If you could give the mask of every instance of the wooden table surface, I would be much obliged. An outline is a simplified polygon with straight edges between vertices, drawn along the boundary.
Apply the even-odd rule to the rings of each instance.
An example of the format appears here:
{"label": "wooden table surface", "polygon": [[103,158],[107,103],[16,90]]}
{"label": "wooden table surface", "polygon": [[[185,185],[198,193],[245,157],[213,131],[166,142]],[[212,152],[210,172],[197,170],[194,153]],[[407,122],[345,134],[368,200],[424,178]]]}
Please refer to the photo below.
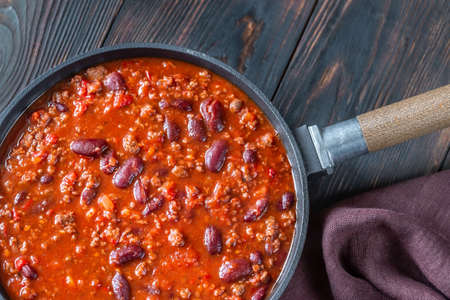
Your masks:
{"label": "wooden table surface", "polygon": [[[450,34],[449,30],[450,0],[319,0],[189,1],[155,0],[151,1],[121,0],[96,1],[0,0],[0,110],[35,77],[70,57],[99,47],[127,42],[157,42],[178,45],[204,52],[225,62],[245,75],[265,92],[293,128],[305,123],[324,126],[425,91],[450,83]],[[333,203],[338,199],[377,187],[450,168],[450,128],[377,153],[369,154],[341,165],[332,176],[310,178],[310,196],[313,209],[317,210]]]}
{"label": "wooden table surface", "polygon": [[[127,42],[157,42],[178,45],[204,52],[225,62],[245,75],[265,92],[293,128],[305,123],[323,126],[350,118],[358,114],[449,83],[450,79],[450,35],[449,28],[450,2],[446,0],[371,0],[320,0],[186,1],[160,0],[146,1],[126,0],[90,1],[0,0],[0,110],[34,78],[70,57],[99,47]],[[309,184],[313,210],[324,207],[340,198],[376,187],[450,168],[450,128],[386,150],[364,156],[341,165],[331,177],[312,177]]]}

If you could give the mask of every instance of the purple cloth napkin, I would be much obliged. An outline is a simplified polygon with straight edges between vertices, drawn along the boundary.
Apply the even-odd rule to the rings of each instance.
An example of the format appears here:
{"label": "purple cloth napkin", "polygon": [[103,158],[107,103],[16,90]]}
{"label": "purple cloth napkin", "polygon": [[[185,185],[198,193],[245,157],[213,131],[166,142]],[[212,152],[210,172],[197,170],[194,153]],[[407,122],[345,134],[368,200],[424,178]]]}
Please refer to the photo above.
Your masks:
{"label": "purple cloth napkin", "polygon": [[338,203],[336,206],[316,216],[312,215],[305,249],[295,274],[282,299],[288,300],[301,299],[409,299],[450,299],[450,169],[428,177],[420,178],[366,193]]}

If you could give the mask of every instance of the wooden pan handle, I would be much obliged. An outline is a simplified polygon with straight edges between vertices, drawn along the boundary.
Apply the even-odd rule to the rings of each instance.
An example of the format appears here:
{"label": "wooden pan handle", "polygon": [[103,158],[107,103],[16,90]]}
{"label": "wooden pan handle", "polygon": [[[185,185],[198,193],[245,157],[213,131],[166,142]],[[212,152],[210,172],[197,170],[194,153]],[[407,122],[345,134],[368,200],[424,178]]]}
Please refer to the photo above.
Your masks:
{"label": "wooden pan handle", "polygon": [[363,135],[367,144],[368,150],[372,152],[403,142],[409,139],[418,137],[443,128],[450,127],[450,84],[440,88],[400,101],[360,115],[357,118],[360,124]]}

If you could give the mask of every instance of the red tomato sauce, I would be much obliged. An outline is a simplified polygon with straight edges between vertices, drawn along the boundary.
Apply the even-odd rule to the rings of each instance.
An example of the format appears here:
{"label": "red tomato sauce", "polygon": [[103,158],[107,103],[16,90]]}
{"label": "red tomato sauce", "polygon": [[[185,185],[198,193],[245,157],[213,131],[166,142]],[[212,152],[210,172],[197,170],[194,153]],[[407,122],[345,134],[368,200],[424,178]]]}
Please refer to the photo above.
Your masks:
{"label": "red tomato sauce", "polygon": [[156,58],[138,58],[110,62],[88,69],[59,84],[43,95],[17,130],[17,138],[8,147],[0,172],[0,235],[1,283],[12,299],[262,299],[268,295],[281,270],[292,240],[296,216],[293,178],[285,151],[274,129],[260,110],[240,89],[210,71],[179,61]]}

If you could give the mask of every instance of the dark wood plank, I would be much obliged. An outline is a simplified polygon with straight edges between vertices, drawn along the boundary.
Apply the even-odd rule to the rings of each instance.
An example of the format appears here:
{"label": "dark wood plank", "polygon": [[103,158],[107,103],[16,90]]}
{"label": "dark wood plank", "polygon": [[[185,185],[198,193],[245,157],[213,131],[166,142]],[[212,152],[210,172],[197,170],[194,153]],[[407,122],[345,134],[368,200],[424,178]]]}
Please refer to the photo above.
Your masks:
{"label": "dark wood plank", "polygon": [[[433,1],[365,1],[361,0],[347,1],[322,0],[318,3],[294,56],[273,100],[292,127],[306,123],[324,126],[353,117],[358,114],[449,83],[450,79],[449,29],[448,20],[450,2],[445,0]],[[405,179],[435,172],[439,169],[450,143],[450,128],[442,131],[375,153],[348,162],[338,167],[332,176],[312,179],[310,193],[314,207],[321,207],[338,198]]]}
{"label": "dark wood plank", "polygon": [[148,1],[132,1],[125,2],[112,27],[105,44],[109,45],[124,42],[157,42],[178,45],[201,51],[224,61],[244,74],[264,91],[271,98],[299,38],[313,7],[315,1],[306,0],[260,1]]}
{"label": "dark wood plank", "polygon": [[33,78],[70,57],[77,54],[99,47],[105,38],[114,16],[117,14],[121,4],[121,0],[99,1],[46,1],[42,0],[38,1],[16,0],[8,1],[0,0],[0,110],[14,97],[16,93],[27,85]]}

